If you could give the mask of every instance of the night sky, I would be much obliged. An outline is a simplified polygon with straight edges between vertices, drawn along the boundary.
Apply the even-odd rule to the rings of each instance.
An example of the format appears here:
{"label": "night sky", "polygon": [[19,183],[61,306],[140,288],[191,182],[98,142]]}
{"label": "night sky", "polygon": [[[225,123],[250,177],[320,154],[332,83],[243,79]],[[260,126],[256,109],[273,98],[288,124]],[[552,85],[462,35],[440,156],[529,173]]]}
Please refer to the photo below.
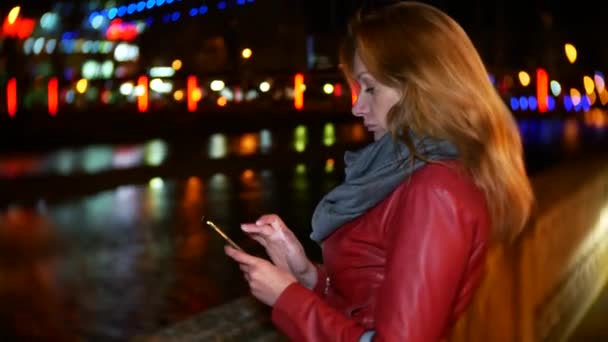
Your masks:
{"label": "night sky", "polygon": [[[482,56],[485,60],[527,66],[543,62],[535,56],[539,50],[572,41],[579,51],[579,63],[588,68],[601,68],[606,66],[608,58],[606,39],[608,32],[608,4],[602,1],[501,0],[495,1],[473,0],[430,0],[424,1],[444,10],[462,25],[482,51]],[[301,4],[307,18],[309,32],[320,33],[343,32],[348,18],[360,4],[391,2],[387,0],[281,0]],[[17,4],[22,5],[23,14],[34,16],[39,15],[50,9],[55,1],[47,0],[24,1],[2,0],[0,4],[0,15],[5,16],[8,9]],[[497,39],[505,57],[497,60],[493,55]],[[259,17],[265,16],[271,20],[273,14],[256,13]],[[118,3],[129,3],[129,1],[118,1]],[[273,0],[255,0],[259,2]],[[184,0],[186,5],[190,0]]]}

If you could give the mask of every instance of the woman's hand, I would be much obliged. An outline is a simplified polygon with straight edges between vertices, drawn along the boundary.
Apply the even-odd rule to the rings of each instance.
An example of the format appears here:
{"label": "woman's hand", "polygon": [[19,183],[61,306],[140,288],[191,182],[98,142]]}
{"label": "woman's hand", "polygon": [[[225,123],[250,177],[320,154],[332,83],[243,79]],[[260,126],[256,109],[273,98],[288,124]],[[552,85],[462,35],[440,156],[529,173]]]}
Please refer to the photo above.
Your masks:
{"label": "woman's hand", "polygon": [[290,273],[280,269],[268,261],[248,254],[233,248],[229,246],[225,246],[225,253],[240,264],[240,268],[243,272],[248,283],[252,294],[260,301],[272,307],[280,295],[288,286],[297,281]]}
{"label": "woman's hand", "polygon": [[267,253],[274,264],[280,269],[292,273],[302,285],[308,288],[313,288],[317,280],[317,273],[315,267],[306,256],[303,247],[293,233],[277,215],[271,214],[260,217],[255,224],[242,224],[241,227],[249,236],[265,247]]}

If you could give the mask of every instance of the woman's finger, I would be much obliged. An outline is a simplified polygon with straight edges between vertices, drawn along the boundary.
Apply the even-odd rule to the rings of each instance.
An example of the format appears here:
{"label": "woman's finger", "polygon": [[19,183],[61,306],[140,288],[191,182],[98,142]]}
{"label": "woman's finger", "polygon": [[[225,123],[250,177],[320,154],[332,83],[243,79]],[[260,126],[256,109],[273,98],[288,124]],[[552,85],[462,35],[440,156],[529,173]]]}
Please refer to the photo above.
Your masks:
{"label": "woman's finger", "polygon": [[244,224],[242,224],[241,227],[244,232],[251,234],[260,234],[266,236],[270,236],[274,231],[273,227],[269,225]]}
{"label": "woman's finger", "polygon": [[284,225],[283,221],[282,221],[278,215],[274,214],[268,214],[262,216],[256,221],[256,225],[269,225],[273,227],[271,228],[277,229],[281,229]]}
{"label": "woman's finger", "polygon": [[238,250],[228,245],[224,247],[224,249],[226,254],[236,261],[242,264],[253,265],[257,263],[260,259],[244,252]]}
{"label": "woman's finger", "polygon": [[265,238],[261,236],[256,234],[254,236],[253,234],[249,236],[259,243],[264,247],[267,247],[267,243]]}

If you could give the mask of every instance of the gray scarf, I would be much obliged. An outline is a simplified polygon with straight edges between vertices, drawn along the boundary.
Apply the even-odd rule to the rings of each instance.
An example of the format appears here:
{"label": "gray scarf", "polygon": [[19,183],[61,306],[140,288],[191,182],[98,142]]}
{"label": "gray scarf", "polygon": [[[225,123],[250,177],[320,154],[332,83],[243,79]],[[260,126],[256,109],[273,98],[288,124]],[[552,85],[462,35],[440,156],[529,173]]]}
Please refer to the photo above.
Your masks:
{"label": "gray scarf", "polygon": [[[409,148],[403,143],[394,141],[391,135],[387,133],[380,139],[356,152],[347,151],[344,156],[345,166],[345,180],[322,199],[315,209],[312,219],[312,230],[311,239],[319,243],[342,225],[353,220],[363,214],[385,198],[404,180],[413,172],[426,164],[426,162],[417,158],[411,164]],[[410,136],[419,154],[430,160],[456,159],[458,155],[456,147],[448,141],[429,138],[420,138],[410,131]]]}

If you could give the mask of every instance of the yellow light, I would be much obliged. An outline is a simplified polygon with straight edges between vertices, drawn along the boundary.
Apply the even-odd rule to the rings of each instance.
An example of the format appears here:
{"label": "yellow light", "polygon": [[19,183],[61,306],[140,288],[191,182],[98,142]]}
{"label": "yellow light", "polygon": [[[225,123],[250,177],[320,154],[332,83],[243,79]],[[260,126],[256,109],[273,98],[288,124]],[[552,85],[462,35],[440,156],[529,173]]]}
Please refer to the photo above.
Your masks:
{"label": "yellow light", "polygon": [[177,70],[181,69],[182,65],[182,61],[178,59],[177,59],[172,62],[172,68],[177,71]]}
{"label": "yellow light", "polygon": [[184,94],[183,90],[178,90],[174,92],[173,96],[176,101],[182,101],[184,96]]}
{"label": "yellow light", "polygon": [[192,92],[192,99],[197,102],[201,100],[202,98],[202,93],[201,89],[197,87]]}
{"label": "yellow light", "polygon": [[324,85],[323,88],[324,93],[328,94],[328,95],[333,93],[334,91],[334,86],[331,84],[328,83]]}
{"label": "yellow light", "polygon": [[566,56],[569,61],[571,64],[575,62],[577,57],[577,51],[576,49],[572,44],[568,43],[564,45]]}
{"label": "yellow light", "polygon": [[571,101],[572,99],[572,104],[575,106],[579,105],[581,101],[581,96],[580,92],[576,89],[572,88],[570,91]]}
{"label": "yellow light", "polygon": [[518,75],[519,80],[522,85],[523,86],[525,87],[529,85],[530,83],[530,77],[528,73],[524,71],[520,71]]}
{"label": "yellow light", "polygon": [[87,80],[83,78],[78,81],[76,85],[76,89],[78,93],[82,94],[86,92],[88,84],[88,82]]}
{"label": "yellow light", "polygon": [[252,55],[252,50],[248,48],[246,48],[242,50],[242,57],[246,59],[249,59]]}
{"label": "yellow light", "polygon": [[154,177],[156,178],[152,178],[149,182],[149,187],[155,190],[159,190],[163,188],[164,184],[164,181],[159,177]]}
{"label": "yellow light", "polygon": [[7,17],[8,23],[10,25],[14,24],[18,17],[20,12],[20,6],[15,6],[17,7],[12,8]]}
{"label": "yellow light", "polygon": [[226,106],[227,103],[227,99],[226,98],[222,96],[217,99],[217,105],[221,107],[222,107]]}
{"label": "yellow light", "polygon": [[583,82],[584,80],[584,86],[586,93],[586,94],[590,94],[594,92],[594,82],[592,78],[588,76],[584,76]]}

